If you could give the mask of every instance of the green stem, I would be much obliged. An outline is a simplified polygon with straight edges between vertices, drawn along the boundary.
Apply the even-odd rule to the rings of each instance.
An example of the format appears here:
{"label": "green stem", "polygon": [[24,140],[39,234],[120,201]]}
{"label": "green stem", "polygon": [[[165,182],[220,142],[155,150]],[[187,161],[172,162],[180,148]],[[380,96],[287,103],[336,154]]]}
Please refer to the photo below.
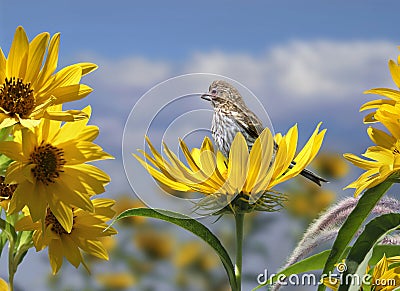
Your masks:
{"label": "green stem", "polygon": [[243,239],[243,232],[244,218],[244,214],[242,213],[237,213],[236,215],[235,213],[236,231],[236,257],[235,274],[237,287],[237,291],[241,291],[241,287],[242,267],[242,261]]}

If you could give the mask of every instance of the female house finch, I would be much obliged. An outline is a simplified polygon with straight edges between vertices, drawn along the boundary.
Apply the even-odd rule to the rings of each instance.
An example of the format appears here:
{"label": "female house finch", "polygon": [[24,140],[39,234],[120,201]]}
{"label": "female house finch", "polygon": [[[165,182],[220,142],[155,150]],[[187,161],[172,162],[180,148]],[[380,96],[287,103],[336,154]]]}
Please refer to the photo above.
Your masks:
{"label": "female house finch", "polygon": [[[214,111],[211,128],[212,135],[219,150],[228,158],[230,147],[237,133],[240,132],[244,137],[250,150],[253,144],[264,128],[261,121],[245,104],[238,90],[226,81],[220,80],[216,80],[210,85],[208,93],[202,95],[201,98],[211,102]],[[321,186],[321,182],[329,182],[323,178],[318,176],[309,170],[305,168],[300,174],[306,178]],[[276,151],[278,147],[276,143],[274,143],[274,150]],[[291,165],[295,165],[293,161]]]}

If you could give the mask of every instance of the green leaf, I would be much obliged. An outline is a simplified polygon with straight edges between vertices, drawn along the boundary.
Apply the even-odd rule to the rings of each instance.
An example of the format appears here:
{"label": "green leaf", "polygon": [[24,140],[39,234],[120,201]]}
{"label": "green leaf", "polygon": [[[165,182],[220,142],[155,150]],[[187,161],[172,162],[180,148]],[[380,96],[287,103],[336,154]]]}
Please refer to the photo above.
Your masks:
{"label": "green leaf", "polygon": [[30,248],[34,247],[32,238],[33,232],[29,231],[25,232],[24,230],[24,233],[28,233],[29,234],[24,237],[25,243],[21,243],[16,250],[14,259],[15,261],[15,265],[18,266],[22,261],[26,255]]}
{"label": "green leaf", "polygon": [[[350,214],[340,229],[337,236],[323,270],[323,274],[327,274],[333,270],[335,264],[338,263],[343,254],[344,251],[351,241],[355,234],[361,226],[364,221],[381,198],[384,194],[391,186],[393,182],[391,181],[385,181],[380,184],[374,187],[369,189],[362,195],[353,211]],[[327,288],[323,285],[319,285],[318,291],[322,291]]]}
{"label": "green leaf", "polygon": [[13,240],[14,242],[17,238],[17,235],[13,226],[8,222],[0,218],[0,228],[7,236],[9,240]]}
{"label": "green leaf", "polygon": [[8,240],[7,234],[3,231],[1,231],[0,236],[0,256],[1,258],[2,251]]}
{"label": "green leaf", "polygon": [[19,231],[17,237],[17,244],[16,242],[17,249],[19,249],[24,245],[32,243],[33,231]]}
{"label": "green leaf", "polygon": [[369,262],[370,265],[373,266],[382,259],[382,258],[385,253],[386,257],[398,256],[400,253],[400,245],[376,245],[374,248],[372,257],[371,258]]}
{"label": "green leaf", "polygon": [[8,222],[7,221],[0,218],[0,227],[1,231],[0,242],[0,256],[2,251],[2,250],[7,242],[8,241],[10,241],[15,242],[17,238],[17,234],[15,231],[14,227]]}
{"label": "green leaf", "polygon": [[[283,275],[287,277],[294,274],[298,274],[311,271],[322,269],[328,257],[331,250],[326,250],[314,255],[313,255],[298,262],[288,267],[276,274],[273,278],[269,278],[266,282],[260,285],[253,289],[253,291],[263,287],[267,285],[272,284],[279,278],[277,277]],[[345,250],[344,255],[346,255],[350,249],[350,246]]]}
{"label": "green leaf", "polygon": [[3,177],[6,173],[6,171],[9,165],[11,164],[12,160],[6,156],[2,154],[0,154],[0,175],[3,175]]}
{"label": "green leaf", "polygon": [[[2,154],[0,154],[0,175],[4,176],[9,165],[12,161],[11,159],[6,156]],[[13,126],[11,126],[9,127],[0,129],[0,141],[8,141],[13,139],[11,133]]]}
{"label": "green leaf", "polygon": [[0,141],[5,141],[12,140],[11,132],[13,127],[14,126],[9,126],[11,127],[2,128],[0,131]]}
{"label": "green leaf", "polygon": [[172,223],[181,227],[189,231],[197,236],[203,240],[215,250],[219,257],[227,273],[231,286],[233,290],[237,290],[235,278],[234,267],[228,253],[219,240],[208,228],[199,222],[185,215],[165,210],[160,209],[138,208],[133,208],[125,211],[118,215],[114,222],[123,218],[133,216],[141,216],[154,218],[166,221]]}
{"label": "green leaf", "polygon": [[[372,220],[366,225],[364,230],[355,242],[346,260],[347,271],[343,274],[345,278],[348,274],[355,274],[361,278],[365,273],[366,268],[371,257],[374,246],[379,242],[389,233],[397,229],[400,225],[400,214],[396,213],[389,214],[385,214]],[[344,280],[339,288],[339,291],[354,290],[358,290],[358,288],[355,284],[351,284],[351,280]]]}

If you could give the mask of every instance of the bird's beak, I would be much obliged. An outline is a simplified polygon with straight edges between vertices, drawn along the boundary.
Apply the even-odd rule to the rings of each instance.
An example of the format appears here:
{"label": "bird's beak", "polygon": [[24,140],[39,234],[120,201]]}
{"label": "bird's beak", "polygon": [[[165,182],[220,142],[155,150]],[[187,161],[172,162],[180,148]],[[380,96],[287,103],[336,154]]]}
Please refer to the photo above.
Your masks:
{"label": "bird's beak", "polygon": [[212,101],[211,95],[208,93],[204,93],[206,94],[201,95],[201,98],[208,101]]}

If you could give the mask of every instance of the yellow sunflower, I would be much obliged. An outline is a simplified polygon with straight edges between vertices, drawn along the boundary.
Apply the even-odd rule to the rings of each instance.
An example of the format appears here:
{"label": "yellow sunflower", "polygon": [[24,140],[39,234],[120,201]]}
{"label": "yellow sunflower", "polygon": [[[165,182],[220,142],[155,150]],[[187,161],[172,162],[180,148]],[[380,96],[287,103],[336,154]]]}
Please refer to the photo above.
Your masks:
{"label": "yellow sunflower", "polygon": [[[400,267],[393,265],[394,264],[398,265],[400,261],[400,256],[397,256],[388,258],[384,255],[382,258],[374,267],[370,281],[365,283],[370,288],[367,290],[382,291],[390,291],[394,290],[400,286]],[[323,284],[333,290],[336,291],[338,290],[341,282],[338,278],[332,277],[325,277],[323,280]],[[368,274],[370,269],[371,268],[367,267],[366,274]]]}
{"label": "yellow sunflower", "polygon": [[[389,99],[380,99],[374,100],[367,102],[361,106],[360,111],[363,111],[371,109],[375,109],[376,110],[368,114],[364,118],[364,123],[372,123],[380,121],[375,114],[377,108],[379,108],[383,105],[388,105],[393,106],[398,103],[400,103],[400,91],[388,88],[375,88],[363,92],[366,94],[374,94],[381,95]],[[393,80],[396,86],[400,89],[400,54],[398,57],[397,63],[391,59],[389,62],[389,69]]]}
{"label": "yellow sunflower", "polygon": [[[185,156],[188,167],[175,156],[164,143],[164,151],[169,160],[164,159],[147,138],[147,142],[154,157],[143,151],[139,150],[152,165],[146,163],[141,157],[134,155],[146,169],[156,180],[174,190],[185,192],[198,192],[211,196],[215,195],[222,196],[232,199],[239,194],[260,210],[272,211],[275,202],[280,205],[281,195],[275,196],[271,193],[273,187],[296,176],[313,160],[320,148],[326,130],[319,131],[320,123],[302,150],[295,156],[297,146],[298,132],[296,124],[289,130],[285,136],[278,134],[274,137],[279,149],[273,154],[273,136],[267,127],[256,140],[250,152],[243,136],[239,132],[232,143],[228,160],[221,152],[215,151],[210,139],[205,138],[200,149],[196,148],[190,151],[184,142],[180,142],[181,148]],[[295,165],[290,164],[294,161]]]}
{"label": "yellow sunflower", "polygon": [[400,124],[397,119],[400,115],[400,103],[393,106],[387,104],[381,105],[375,113],[375,115],[379,120],[388,130],[390,134],[376,128],[369,127],[367,131],[370,138],[376,145],[369,147],[365,153],[361,155],[367,159],[364,159],[353,154],[344,154],[344,157],[356,166],[366,170],[358,179],[345,188],[356,188],[355,196],[358,196],[363,190],[374,187],[389,178],[393,174],[400,172]]}
{"label": "yellow sunflower", "polygon": [[106,222],[114,216],[115,212],[111,209],[115,202],[113,199],[94,199],[92,202],[94,207],[92,213],[78,208],[73,208],[73,226],[71,231],[67,231],[48,207],[43,225],[39,222],[33,222],[32,217],[28,215],[20,219],[15,226],[16,230],[21,231],[34,231],[33,236],[33,240],[36,250],[39,251],[48,246],[49,261],[54,275],[61,268],[64,256],[73,266],[77,267],[82,263],[87,270],[88,268],[83,259],[81,250],[85,252],[101,259],[108,260],[108,254],[101,241],[101,238],[117,234],[117,231],[111,227],[109,229]]}
{"label": "yellow sunflower", "polygon": [[49,106],[60,104],[71,101],[78,100],[88,95],[92,90],[89,86],[79,83],[82,76],[89,73],[97,68],[96,64],[86,63],[80,63],[68,66],[55,73],[58,61],[58,55],[60,36],[59,32],[50,39],[49,33],[45,32],[37,35],[30,43],[23,28],[19,26],[16,31],[7,59],[0,47],[0,128],[11,126],[18,123],[25,127],[31,128],[38,125],[41,118],[68,121],[78,120],[87,117],[84,112],[75,110],[61,111],[48,111]]}
{"label": "yellow sunflower", "polygon": [[400,261],[400,256],[392,257],[388,258],[384,255],[382,259],[378,262],[374,268],[372,275],[372,279],[371,281],[373,290],[380,291],[390,291],[400,287],[400,266],[393,267],[392,264],[398,264]]}
{"label": "yellow sunflower", "polygon": [[[89,195],[105,192],[104,185],[111,181],[108,175],[96,167],[85,162],[112,158],[112,156],[104,152],[101,147],[93,143],[99,132],[97,126],[87,125],[88,119],[78,121],[61,125],[61,121],[43,119],[41,123],[31,131],[25,128],[15,131],[13,141],[0,142],[0,151],[14,161],[8,166],[4,183],[10,184],[18,184],[9,203],[8,213],[11,214],[20,211],[25,205],[29,208],[32,218],[35,222],[45,217],[47,206],[67,232],[71,232],[73,221],[73,212],[71,207],[77,207],[90,211],[94,209]],[[88,105],[83,111],[85,115],[90,116],[91,109]]]}

